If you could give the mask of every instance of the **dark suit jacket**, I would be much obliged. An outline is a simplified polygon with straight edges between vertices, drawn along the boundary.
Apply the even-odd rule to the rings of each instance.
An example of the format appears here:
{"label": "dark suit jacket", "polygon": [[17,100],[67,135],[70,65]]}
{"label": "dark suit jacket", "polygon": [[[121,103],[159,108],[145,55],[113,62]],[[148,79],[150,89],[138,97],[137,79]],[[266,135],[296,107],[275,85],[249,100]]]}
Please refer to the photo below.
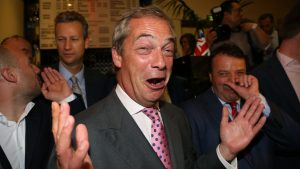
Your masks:
{"label": "dark suit jacket", "polygon": [[[163,165],[153,149],[133,119],[122,104],[114,91],[104,99],[89,108],[85,111],[78,114],[75,118],[77,123],[82,123],[87,126],[89,134],[90,148],[89,152],[95,168],[98,169],[102,168],[109,169],[164,169]],[[186,169],[193,168],[196,166],[200,168],[224,168],[218,159],[215,150],[210,153],[206,156],[196,161],[193,151],[190,132],[188,124],[183,112],[173,105],[161,102],[160,105],[161,114],[165,127],[169,145],[173,169]]]}
{"label": "dark suit jacket", "polygon": [[[262,64],[255,69],[251,72],[259,79],[260,90],[263,95],[277,105],[284,112],[288,115],[295,121],[300,125],[300,103],[290,81],[289,81],[288,77],[278,59],[275,51],[273,56],[267,61]],[[299,149],[295,149],[292,151],[287,151],[284,148],[283,150],[276,152],[276,160],[275,160],[277,168],[293,168],[293,166],[300,166],[300,153]],[[290,137],[292,141],[296,137],[300,137],[300,135],[297,135],[296,132],[300,127],[290,127]]]}
{"label": "dark suit jacket", "polygon": [[[101,73],[90,69],[86,67],[84,69],[85,86],[86,88],[86,93],[87,105],[88,107],[92,105],[98,101],[102,99],[109,94],[111,90],[115,87],[116,83],[114,76],[110,76],[101,74]],[[54,69],[59,70],[59,68],[58,64],[52,66]]]}
{"label": "dark suit jacket", "polygon": [[[215,149],[215,148],[220,142],[220,123],[222,116],[222,109],[223,107],[221,103],[213,92],[211,88],[199,95],[194,99],[192,99],[186,102],[181,105],[186,113],[192,129],[192,133],[193,141],[198,156],[202,156]],[[264,133],[259,133],[249,146],[243,151],[239,153],[238,158],[238,168],[243,169],[273,169],[272,153],[272,145],[269,138],[264,135]]]}
{"label": "dark suit jacket", "polygon": [[[46,168],[53,146],[54,142],[52,132],[52,123],[51,106],[51,102],[44,99],[41,95],[33,100],[35,105],[28,114],[25,119],[26,120],[25,151],[25,169],[42,169]],[[71,114],[75,114],[85,109],[84,103],[78,98],[71,102],[70,101],[71,110]],[[0,165],[6,166],[5,169],[9,169],[10,165],[9,162],[4,153],[0,151]]]}

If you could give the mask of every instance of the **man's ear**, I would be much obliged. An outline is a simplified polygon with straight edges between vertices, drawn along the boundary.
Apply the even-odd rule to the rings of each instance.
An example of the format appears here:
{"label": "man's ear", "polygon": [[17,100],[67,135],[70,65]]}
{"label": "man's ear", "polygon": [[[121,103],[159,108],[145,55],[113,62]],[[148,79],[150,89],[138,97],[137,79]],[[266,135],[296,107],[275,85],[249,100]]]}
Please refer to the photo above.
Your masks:
{"label": "man's ear", "polygon": [[209,77],[211,83],[212,81],[212,73],[209,73]]}
{"label": "man's ear", "polygon": [[90,42],[90,38],[88,36],[84,41],[85,48],[86,50],[89,46]]}
{"label": "man's ear", "polygon": [[117,68],[121,68],[122,64],[122,56],[118,54],[118,53],[115,47],[113,47],[112,50],[112,59],[114,64]]}
{"label": "man's ear", "polygon": [[17,76],[15,71],[11,68],[4,68],[0,70],[2,72],[0,72],[2,77],[7,81],[12,83],[16,83],[17,81]]}

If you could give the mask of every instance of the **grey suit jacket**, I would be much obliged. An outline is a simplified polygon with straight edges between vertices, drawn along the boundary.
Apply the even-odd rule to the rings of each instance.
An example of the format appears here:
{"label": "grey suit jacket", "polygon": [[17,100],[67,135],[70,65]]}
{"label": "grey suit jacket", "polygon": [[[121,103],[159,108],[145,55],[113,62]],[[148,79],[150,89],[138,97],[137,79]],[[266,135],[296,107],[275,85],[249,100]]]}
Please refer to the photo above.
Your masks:
{"label": "grey suit jacket", "polygon": [[[164,169],[163,165],[147,140],[133,119],[122,104],[113,90],[106,98],[92,106],[83,112],[79,113],[75,118],[77,123],[82,123],[87,126],[89,134],[90,148],[89,152],[95,169],[100,169],[155,169]],[[161,114],[165,127],[169,145],[173,169],[204,168],[224,168],[223,166],[217,157],[215,150],[200,159],[196,159],[192,144],[190,129],[185,116],[182,110],[170,104],[164,103],[160,103]]]}

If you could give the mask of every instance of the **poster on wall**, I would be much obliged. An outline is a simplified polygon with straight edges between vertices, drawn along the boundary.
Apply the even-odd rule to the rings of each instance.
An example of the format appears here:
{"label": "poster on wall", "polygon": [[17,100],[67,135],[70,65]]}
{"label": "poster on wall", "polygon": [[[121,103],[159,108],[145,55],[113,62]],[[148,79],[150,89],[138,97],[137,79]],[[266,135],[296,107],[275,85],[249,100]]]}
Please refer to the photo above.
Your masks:
{"label": "poster on wall", "polygon": [[82,14],[87,20],[89,24],[89,28],[90,48],[111,48],[111,39],[113,31],[114,26],[116,22],[124,12],[128,9],[139,6],[139,0],[40,0],[40,39],[40,49],[55,49],[56,47],[55,43],[54,28],[54,20],[57,14],[63,11],[69,10],[73,10],[78,12]]}

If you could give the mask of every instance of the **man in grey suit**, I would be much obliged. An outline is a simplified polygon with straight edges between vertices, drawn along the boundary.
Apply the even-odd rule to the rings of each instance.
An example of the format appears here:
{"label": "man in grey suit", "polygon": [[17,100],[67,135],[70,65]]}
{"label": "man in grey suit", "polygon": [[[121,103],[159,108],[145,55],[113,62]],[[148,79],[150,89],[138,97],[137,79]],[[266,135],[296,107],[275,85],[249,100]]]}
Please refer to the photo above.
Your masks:
{"label": "man in grey suit", "polygon": [[[263,107],[260,103],[260,98],[250,97],[235,120],[228,122],[228,110],[224,108],[220,134],[221,142],[216,148],[204,157],[196,159],[192,144],[189,126],[182,110],[170,104],[159,101],[167,85],[171,72],[175,50],[175,39],[174,30],[170,20],[160,9],[153,7],[140,7],[127,12],[116,25],[113,37],[112,58],[117,71],[118,86],[108,96],[75,117],[77,125],[74,140],[77,148],[72,147],[71,138],[75,121],[73,117],[69,115],[69,108],[66,103],[60,106],[54,102],[52,106],[53,130],[56,146],[57,163],[60,169],[87,168],[124,169],[161,169],[166,168],[171,169],[205,168],[236,168],[236,154],[247,146],[255,135],[261,128],[267,119],[261,115]],[[149,109],[157,115],[153,121],[149,117]]]}

